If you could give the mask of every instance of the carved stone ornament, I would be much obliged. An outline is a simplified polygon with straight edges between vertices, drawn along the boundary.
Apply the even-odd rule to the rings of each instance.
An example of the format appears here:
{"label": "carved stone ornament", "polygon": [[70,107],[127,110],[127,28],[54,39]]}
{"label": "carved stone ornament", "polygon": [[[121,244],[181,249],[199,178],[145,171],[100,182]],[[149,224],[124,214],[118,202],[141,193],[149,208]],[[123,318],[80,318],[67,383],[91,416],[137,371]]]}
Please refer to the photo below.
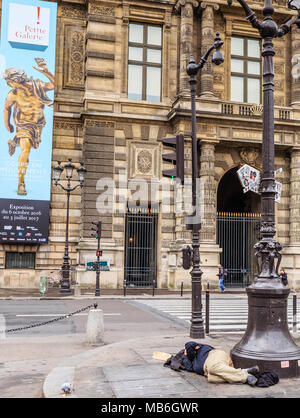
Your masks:
{"label": "carved stone ornament", "polygon": [[82,8],[74,6],[62,5],[58,10],[59,17],[60,16],[64,18],[75,19],[85,19],[86,17],[86,12],[85,8]]}
{"label": "carved stone ornament", "polygon": [[187,3],[191,3],[194,8],[197,8],[199,5],[199,1],[195,0],[178,0],[174,7],[175,11],[178,13],[180,13],[181,7],[185,6]]}
{"label": "carved stone ornament", "polygon": [[80,85],[82,85],[84,81],[84,67],[85,45],[85,33],[78,31],[74,31],[72,34],[70,53],[70,65],[69,69],[70,69],[69,75],[70,77],[70,81]]}
{"label": "carved stone ornament", "polygon": [[219,5],[214,2],[206,1],[203,2],[202,0],[201,4],[201,8],[205,9],[206,7],[211,6],[216,10],[219,10]]}
{"label": "carved stone ornament", "polygon": [[132,142],[129,149],[128,170],[130,178],[142,178],[149,179],[153,177],[159,177],[159,145],[139,142]]}
{"label": "carved stone ornament", "polygon": [[63,82],[65,87],[76,88],[84,88],[85,55],[85,29],[78,26],[65,25],[64,34],[65,39],[64,60],[66,64],[64,68],[64,78]]}
{"label": "carved stone ornament", "polygon": [[259,116],[261,116],[263,112],[263,106],[261,105],[256,104],[254,105],[250,108],[250,110],[251,114]]}
{"label": "carved stone ornament", "polygon": [[146,150],[141,150],[143,151],[138,152],[137,157],[137,173],[140,174],[147,174],[151,173],[152,169],[153,160],[153,156],[150,151]]}
{"label": "carved stone ornament", "polygon": [[251,147],[243,147],[240,151],[240,156],[241,160],[247,164],[252,165],[257,165],[257,161],[260,155],[259,150],[255,148]]}
{"label": "carved stone ornament", "polygon": [[97,15],[107,16],[110,17],[114,17],[115,13],[115,12],[114,8],[110,7],[108,7],[91,3],[90,6],[89,12],[92,14]]}

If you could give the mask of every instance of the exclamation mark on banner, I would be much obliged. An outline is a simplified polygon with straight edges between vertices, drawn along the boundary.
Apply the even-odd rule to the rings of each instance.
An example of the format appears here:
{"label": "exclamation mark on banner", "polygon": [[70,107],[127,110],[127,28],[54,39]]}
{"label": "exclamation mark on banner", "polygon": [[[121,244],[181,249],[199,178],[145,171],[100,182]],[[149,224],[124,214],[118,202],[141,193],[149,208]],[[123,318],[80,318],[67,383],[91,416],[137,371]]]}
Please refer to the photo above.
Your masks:
{"label": "exclamation mark on banner", "polygon": [[39,22],[40,14],[40,7],[37,7],[37,24],[41,23]]}

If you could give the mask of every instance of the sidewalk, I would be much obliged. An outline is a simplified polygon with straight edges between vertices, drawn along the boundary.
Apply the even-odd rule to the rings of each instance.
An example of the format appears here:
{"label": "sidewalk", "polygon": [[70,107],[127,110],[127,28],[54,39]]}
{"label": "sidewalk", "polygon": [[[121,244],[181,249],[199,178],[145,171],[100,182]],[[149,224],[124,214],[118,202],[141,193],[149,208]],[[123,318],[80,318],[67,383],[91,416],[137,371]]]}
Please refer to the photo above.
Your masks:
{"label": "sidewalk", "polygon": [[[101,346],[72,357],[66,360],[53,369],[44,381],[43,390],[44,398],[58,398],[63,397],[60,389],[63,383],[68,382],[72,384],[72,393],[66,397],[79,398],[229,398],[300,398],[300,378],[286,379],[281,379],[278,384],[267,388],[251,387],[246,384],[214,384],[208,383],[205,377],[184,371],[178,372],[163,366],[164,362],[152,358],[154,351],[158,351],[175,354],[184,347],[185,343],[191,339],[187,333],[160,337],[155,336],[136,340],[128,340],[124,342]],[[241,336],[237,335],[224,336],[216,337],[207,337],[199,342],[211,345],[216,348],[221,348],[229,353],[231,348],[240,340]]]}

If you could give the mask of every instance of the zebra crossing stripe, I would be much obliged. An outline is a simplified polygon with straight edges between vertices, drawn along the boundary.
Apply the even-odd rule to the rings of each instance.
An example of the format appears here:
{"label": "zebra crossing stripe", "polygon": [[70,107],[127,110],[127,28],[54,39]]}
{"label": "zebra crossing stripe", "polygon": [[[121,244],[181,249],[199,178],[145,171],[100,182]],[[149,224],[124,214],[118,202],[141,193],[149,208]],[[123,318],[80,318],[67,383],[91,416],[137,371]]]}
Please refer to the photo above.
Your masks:
{"label": "zebra crossing stripe", "polygon": [[[210,333],[243,333],[246,329],[248,318],[248,302],[247,297],[237,299],[224,298],[220,299],[216,298],[211,300],[210,304],[209,321]],[[144,300],[139,302],[155,310],[159,313],[168,315],[171,319],[179,319],[189,325],[191,320],[191,308],[192,310],[191,300],[180,300],[176,299],[168,300],[152,300]],[[289,329],[293,332],[293,315],[292,302],[289,298],[287,312]],[[205,324],[205,302],[203,299],[203,310],[202,315]],[[300,308],[300,303],[298,303],[298,307]]]}

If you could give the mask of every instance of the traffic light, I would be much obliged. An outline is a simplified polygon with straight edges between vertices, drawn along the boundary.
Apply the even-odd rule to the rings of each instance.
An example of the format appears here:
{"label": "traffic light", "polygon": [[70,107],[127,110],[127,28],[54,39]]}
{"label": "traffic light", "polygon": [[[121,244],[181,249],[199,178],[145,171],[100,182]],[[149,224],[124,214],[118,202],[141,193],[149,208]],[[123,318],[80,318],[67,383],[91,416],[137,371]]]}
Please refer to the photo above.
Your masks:
{"label": "traffic light", "polygon": [[192,264],[192,254],[191,247],[187,245],[186,245],[182,247],[183,258],[183,262],[182,264],[183,268],[187,270],[190,269],[190,268]]}
{"label": "traffic light", "polygon": [[93,229],[91,230],[96,231],[90,235],[94,236],[96,239],[100,239],[101,237],[101,221],[97,221],[99,222],[92,222],[93,226],[94,225],[96,226],[91,228]]}
{"label": "traffic light", "polygon": [[176,152],[168,154],[164,154],[162,157],[164,161],[171,162],[177,166],[173,169],[165,170],[162,171],[162,175],[165,177],[175,178],[179,178],[182,185],[184,184],[184,134],[179,134],[174,137],[164,138],[162,140],[163,145],[175,148]]}

